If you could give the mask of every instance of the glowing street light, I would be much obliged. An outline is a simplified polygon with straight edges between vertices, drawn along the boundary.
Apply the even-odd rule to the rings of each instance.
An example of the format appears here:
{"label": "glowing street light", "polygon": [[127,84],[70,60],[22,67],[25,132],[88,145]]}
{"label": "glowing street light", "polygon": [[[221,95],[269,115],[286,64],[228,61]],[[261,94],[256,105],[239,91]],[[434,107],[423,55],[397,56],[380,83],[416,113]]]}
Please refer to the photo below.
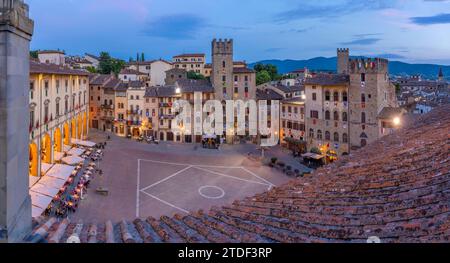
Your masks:
{"label": "glowing street light", "polygon": [[396,126],[399,126],[401,123],[401,121],[399,117],[395,117],[393,120],[393,124]]}

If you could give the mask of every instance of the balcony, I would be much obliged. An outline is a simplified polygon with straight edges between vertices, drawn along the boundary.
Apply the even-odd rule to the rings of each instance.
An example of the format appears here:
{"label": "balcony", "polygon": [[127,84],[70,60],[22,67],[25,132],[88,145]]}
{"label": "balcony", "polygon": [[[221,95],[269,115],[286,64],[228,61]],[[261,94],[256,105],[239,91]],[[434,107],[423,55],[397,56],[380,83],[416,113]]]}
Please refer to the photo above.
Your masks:
{"label": "balcony", "polygon": [[114,120],[114,116],[101,116],[100,119],[106,121],[113,121]]}
{"label": "balcony", "polygon": [[114,105],[110,105],[104,104],[102,105],[101,106],[102,109],[114,110]]}
{"label": "balcony", "polygon": [[173,114],[164,114],[166,115],[161,115],[160,118],[160,120],[171,120],[175,118],[177,116]]}
{"label": "balcony", "polygon": [[159,107],[168,108],[172,107],[172,103],[170,102],[168,103],[164,102],[160,102],[159,105]]}

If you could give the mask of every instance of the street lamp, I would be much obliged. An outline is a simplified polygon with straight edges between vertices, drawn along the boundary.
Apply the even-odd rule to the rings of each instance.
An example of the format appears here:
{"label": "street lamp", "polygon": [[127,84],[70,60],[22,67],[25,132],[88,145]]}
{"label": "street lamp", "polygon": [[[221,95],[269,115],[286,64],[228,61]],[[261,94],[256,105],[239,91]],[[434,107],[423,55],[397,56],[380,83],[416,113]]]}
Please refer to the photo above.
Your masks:
{"label": "street lamp", "polygon": [[395,117],[393,120],[393,124],[396,126],[399,126],[401,123],[401,121],[399,117]]}

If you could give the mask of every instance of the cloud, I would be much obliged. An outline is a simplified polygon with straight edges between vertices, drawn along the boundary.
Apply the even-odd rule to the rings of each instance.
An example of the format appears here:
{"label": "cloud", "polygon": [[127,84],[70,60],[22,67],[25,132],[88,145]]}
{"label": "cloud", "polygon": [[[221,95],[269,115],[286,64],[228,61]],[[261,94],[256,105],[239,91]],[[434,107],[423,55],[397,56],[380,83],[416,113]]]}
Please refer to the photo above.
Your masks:
{"label": "cloud", "polygon": [[378,42],[383,39],[377,38],[361,38],[353,40],[352,41],[340,43],[343,45],[370,45],[374,44]]}
{"label": "cloud", "polygon": [[411,22],[412,22],[417,25],[422,25],[424,26],[438,24],[449,24],[450,22],[450,13],[445,13],[441,14],[435,15],[434,16],[414,17],[410,18]]}
{"label": "cloud", "polygon": [[368,10],[374,11],[375,10],[380,10],[389,8],[393,6],[393,1],[389,0],[367,0],[363,1],[359,0],[346,0],[342,2],[337,4],[334,2],[325,1],[313,4],[309,3],[307,4],[303,3],[295,8],[280,13],[275,16],[274,21],[279,22],[287,22],[304,19],[313,18],[319,18],[338,17],[350,14]]}
{"label": "cloud", "polygon": [[286,48],[274,47],[273,48],[269,48],[264,50],[264,52],[268,53],[272,53],[280,51],[285,49]]}
{"label": "cloud", "polygon": [[146,36],[163,38],[171,40],[179,40],[194,39],[199,30],[201,30],[206,24],[205,20],[199,16],[188,14],[179,14],[175,15],[168,15],[160,17],[154,20],[147,23],[147,27],[142,31]]}
{"label": "cloud", "polygon": [[388,59],[403,59],[406,57],[398,54],[389,53],[385,53],[383,54],[379,54],[372,57],[378,57]]}

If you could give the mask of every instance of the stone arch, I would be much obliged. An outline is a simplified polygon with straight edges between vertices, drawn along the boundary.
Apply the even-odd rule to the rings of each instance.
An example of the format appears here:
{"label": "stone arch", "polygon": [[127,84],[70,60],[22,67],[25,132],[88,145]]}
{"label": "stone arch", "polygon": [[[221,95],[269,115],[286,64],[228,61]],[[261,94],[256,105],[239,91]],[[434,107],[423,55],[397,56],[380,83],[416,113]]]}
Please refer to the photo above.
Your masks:
{"label": "stone arch", "polygon": [[66,121],[66,124],[65,122],[63,126],[64,140],[64,144],[66,145],[70,145],[70,132],[69,125]]}
{"label": "stone arch", "polygon": [[51,163],[51,158],[52,144],[50,135],[46,133],[47,134],[44,134],[41,140],[41,157],[43,162],[46,163]]}
{"label": "stone arch", "polygon": [[78,139],[82,139],[83,129],[83,124],[82,117],[80,114],[77,119],[77,137]]}
{"label": "stone arch", "polygon": [[61,136],[61,130],[59,127],[55,129],[54,136],[54,150],[57,152],[62,152],[62,148],[61,141],[62,143]]}
{"label": "stone arch", "polygon": [[71,121],[71,138],[76,139],[76,120],[74,117]]}
{"label": "stone arch", "polygon": [[39,159],[38,153],[38,149],[37,145],[34,142],[29,145],[29,175],[32,176],[38,176],[38,157]]}

